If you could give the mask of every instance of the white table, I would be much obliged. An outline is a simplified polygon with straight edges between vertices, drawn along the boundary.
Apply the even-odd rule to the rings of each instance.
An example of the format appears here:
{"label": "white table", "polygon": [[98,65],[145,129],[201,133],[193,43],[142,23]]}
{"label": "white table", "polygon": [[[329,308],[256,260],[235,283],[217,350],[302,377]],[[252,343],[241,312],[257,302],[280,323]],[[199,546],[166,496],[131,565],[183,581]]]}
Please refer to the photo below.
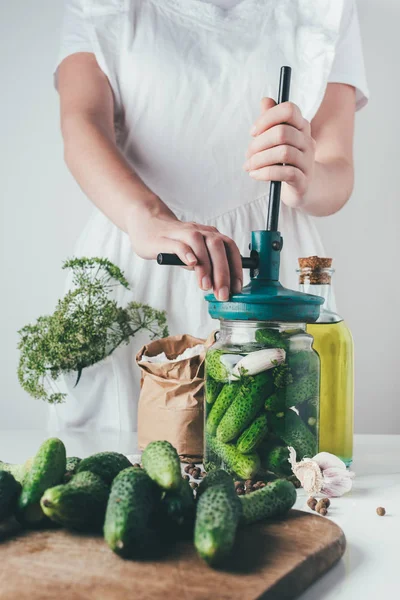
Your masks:
{"label": "white table", "polygon": [[[400,585],[398,575],[400,571],[400,436],[383,436],[361,435],[356,437],[353,469],[356,473],[352,493],[332,501],[328,516],[344,530],[348,544],[345,556],[335,567],[301,596],[301,600],[379,600],[386,597],[400,598]],[[88,433],[67,431],[54,433],[66,443],[68,455],[84,457],[97,451],[112,450],[128,454],[137,454],[136,435],[125,432],[116,433],[110,432]],[[34,453],[41,442],[49,436],[49,432],[32,430],[26,431],[0,431],[0,459],[9,462],[22,462]],[[307,510],[305,495],[300,494],[295,508]],[[379,517],[376,513],[377,506],[384,506],[387,511],[386,517]]]}

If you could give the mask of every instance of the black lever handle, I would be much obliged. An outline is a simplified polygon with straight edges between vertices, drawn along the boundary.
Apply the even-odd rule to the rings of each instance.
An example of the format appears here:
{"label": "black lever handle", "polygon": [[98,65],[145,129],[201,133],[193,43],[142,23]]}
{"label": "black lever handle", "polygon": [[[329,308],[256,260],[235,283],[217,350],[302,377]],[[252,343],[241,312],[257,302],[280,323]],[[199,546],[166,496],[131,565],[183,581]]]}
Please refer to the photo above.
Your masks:
{"label": "black lever handle", "polygon": [[[278,226],[280,205],[281,189],[282,181],[271,181],[270,188],[267,219],[266,230],[269,231],[278,231]],[[277,104],[289,101],[290,86],[291,80],[291,68],[288,66],[281,67],[278,97]]]}
{"label": "black lever handle", "polygon": [[[173,254],[164,253],[160,253],[157,257],[157,263],[160,265],[185,266],[185,264],[177,255]],[[247,269],[256,269],[258,266],[258,256],[252,257],[241,257],[242,263],[242,268]]]}

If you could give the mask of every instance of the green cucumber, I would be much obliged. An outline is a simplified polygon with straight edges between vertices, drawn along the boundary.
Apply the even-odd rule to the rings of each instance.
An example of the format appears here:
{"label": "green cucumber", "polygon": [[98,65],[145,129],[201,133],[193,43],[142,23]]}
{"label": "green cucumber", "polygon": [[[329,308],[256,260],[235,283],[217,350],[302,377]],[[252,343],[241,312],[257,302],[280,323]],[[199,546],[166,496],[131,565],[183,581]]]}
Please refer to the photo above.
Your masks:
{"label": "green cucumber", "polygon": [[155,441],[148,444],[142,455],[142,463],[143,467],[151,479],[159,485],[162,489],[169,490],[176,490],[180,487],[182,478],[180,460],[176,450],[168,441]]}
{"label": "green cucumber", "polygon": [[253,452],[265,438],[268,433],[268,420],[266,414],[261,414],[250,424],[248,428],[244,430],[237,441],[236,446],[239,452],[246,454]]}
{"label": "green cucumber", "polygon": [[222,418],[217,429],[217,436],[220,442],[229,442],[238,437],[257,415],[264,404],[265,398],[271,394],[273,390],[273,377],[271,373],[274,369],[262,372],[257,375],[245,378],[240,385],[240,390]]}
{"label": "green cucumber", "polygon": [[216,381],[207,375],[205,383],[205,395],[206,401],[208,405],[213,405],[219,394],[223,386],[221,382]]}
{"label": "green cucumber", "polygon": [[313,396],[305,402],[298,407],[299,412],[300,416],[305,423],[309,428],[316,436],[317,432],[318,420],[319,408],[319,396]]}
{"label": "green cucumber", "polygon": [[230,490],[227,486],[222,484],[209,487],[200,497],[197,504],[194,543],[199,556],[211,566],[217,566],[224,562],[230,555],[234,545],[236,533],[241,513],[241,506],[238,496]]}
{"label": "green cucumber", "polygon": [[129,467],[119,473],[113,482],[107,506],[104,527],[104,537],[107,544],[115,553],[127,558],[144,558],[156,552],[160,546],[159,534],[152,526],[151,521],[160,503],[161,490],[147,474],[144,470],[136,467]]}
{"label": "green cucumber", "polygon": [[296,452],[298,461],[306,457],[311,458],[317,454],[318,448],[317,440],[299,416],[293,410],[289,409],[283,413],[271,414],[269,422],[272,429],[277,436],[283,440],[286,445],[294,448]]}
{"label": "green cucumber", "polygon": [[239,497],[242,511],[241,518],[241,523],[247,525],[265,519],[270,519],[279,517],[285,515],[292,507],[295,504],[297,496],[295,487],[292,483],[284,479],[279,479],[269,483],[263,488],[248,495]]}
{"label": "green cucumber", "polygon": [[227,352],[223,350],[209,350],[206,355],[205,365],[206,375],[210,377],[217,382],[224,383],[228,381],[230,373],[228,368],[222,363],[220,359],[222,355],[227,354]]}
{"label": "green cucumber", "polygon": [[172,539],[184,539],[193,535],[194,522],[195,518],[195,501],[192,488],[187,480],[182,479],[180,487],[177,491],[164,492],[161,502],[159,513],[160,532],[162,530],[168,542]]}
{"label": "green cucumber", "polygon": [[273,447],[269,446],[263,453],[260,449],[260,457],[263,468],[276,474],[283,476],[288,476],[292,475],[292,471],[290,463],[288,461],[289,455],[289,451],[287,446],[274,445]]}
{"label": "green cucumber", "polygon": [[291,370],[292,375],[296,379],[300,378],[307,374],[312,373],[319,373],[319,358],[317,354],[308,350],[297,350],[299,351],[291,352],[289,351],[286,358],[286,361]]}
{"label": "green cucumber", "polygon": [[286,350],[288,347],[288,340],[283,338],[281,332],[271,329],[258,329],[255,335],[256,341],[262,343],[265,348],[281,348]]}
{"label": "green cucumber", "polygon": [[18,510],[17,517],[20,522],[27,526],[39,526],[46,520],[40,505],[40,500],[44,492],[49,488],[62,483],[66,468],[66,453],[64,444],[59,438],[49,438],[40,447],[33,459],[29,470],[26,474],[23,481],[22,491],[18,503]]}
{"label": "green cucumber", "polygon": [[241,454],[233,444],[227,444],[219,441],[218,439],[207,436],[207,447],[219,457],[226,466],[228,471],[236,474],[241,479],[247,480],[253,478],[258,473],[260,466],[260,460],[257,453],[245,454],[247,455]]}
{"label": "green cucumber", "polygon": [[21,464],[13,464],[5,462],[0,461],[0,471],[3,470],[8,472],[12,474],[16,481],[17,481],[22,485],[27,473],[30,469],[32,464],[33,458],[29,458],[25,463]]}
{"label": "green cucumber", "polygon": [[226,485],[234,491],[234,482],[232,477],[226,470],[220,469],[215,469],[207,473],[207,474],[200,482],[199,486],[197,490],[197,499],[209,488],[214,485]]}
{"label": "green cucumber", "polygon": [[307,400],[312,397],[318,396],[319,390],[319,378],[314,371],[303,376],[284,388],[278,390],[266,399],[265,404],[266,410],[273,412],[280,412],[286,408],[290,408],[294,406],[299,406]]}
{"label": "green cucumber", "polygon": [[64,482],[66,483],[71,480],[72,477],[76,474],[77,468],[81,461],[81,459],[77,457],[67,457],[66,462],[66,471],[64,475]]}
{"label": "green cucumber", "polygon": [[79,473],[89,471],[101,477],[106,483],[110,485],[119,472],[128,467],[132,466],[130,462],[126,456],[120,453],[114,452],[101,452],[92,455],[80,461],[76,468],[76,472]]}
{"label": "green cucumber", "polygon": [[4,470],[0,470],[0,522],[6,519],[12,515],[16,508],[19,495],[21,491],[21,486],[10,472]]}
{"label": "green cucumber", "polygon": [[55,522],[69,529],[80,531],[89,531],[98,532],[102,530],[109,493],[109,487],[101,477],[89,471],[84,471],[73,476],[69,483],[47,489],[41,499],[41,507],[45,515]]}
{"label": "green cucumber", "polygon": [[280,412],[286,409],[286,405],[284,389],[280,389],[271,395],[266,398],[264,406],[266,411],[273,412]]}
{"label": "green cucumber", "polygon": [[232,403],[240,388],[239,382],[234,382],[232,383],[228,383],[224,385],[211,409],[206,422],[206,430],[209,435],[215,435],[218,426],[225,413]]}

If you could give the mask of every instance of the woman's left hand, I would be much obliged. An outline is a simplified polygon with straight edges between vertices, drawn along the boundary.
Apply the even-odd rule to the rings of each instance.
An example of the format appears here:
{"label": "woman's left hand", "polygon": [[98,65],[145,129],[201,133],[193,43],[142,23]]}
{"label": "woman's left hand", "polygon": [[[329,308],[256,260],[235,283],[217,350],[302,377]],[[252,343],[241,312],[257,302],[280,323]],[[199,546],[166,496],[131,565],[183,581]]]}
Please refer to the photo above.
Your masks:
{"label": "woman's left hand", "polygon": [[249,146],[246,157],[244,168],[253,179],[264,181],[281,181],[285,184],[282,188],[282,201],[287,205],[294,208],[299,208],[303,205],[305,196],[313,177],[315,158],[315,141],[311,135],[311,125],[302,115],[298,106],[290,102],[282,103],[278,105],[270,98],[263,98],[261,105],[262,113],[253,126],[250,133],[254,137]]}

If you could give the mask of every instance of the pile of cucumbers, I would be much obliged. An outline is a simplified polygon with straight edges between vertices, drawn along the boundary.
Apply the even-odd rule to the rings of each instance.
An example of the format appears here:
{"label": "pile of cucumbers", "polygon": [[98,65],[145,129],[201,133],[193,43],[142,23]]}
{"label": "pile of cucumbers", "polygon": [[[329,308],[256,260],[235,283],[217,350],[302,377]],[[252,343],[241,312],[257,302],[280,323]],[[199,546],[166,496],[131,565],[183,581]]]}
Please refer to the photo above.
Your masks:
{"label": "pile of cucumbers", "polygon": [[50,438],[41,445],[35,456],[22,465],[14,465],[0,462],[0,522],[15,517],[24,528],[62,527],[76,531],[102,533],[107,544],[115,553],[125,558],[143,559],[157,556],[178,540],[193,540],[198,553],[209,565],[217,566],[228,560],[234,545],[237,528],[255,521],[284,515],[293,505],[296,499],[296,491],[293,484],[284,479],[277,480],[257,491],[242,497],[237,496],[232,476],[222,470],[211,471],[201,481],[195,498],[189,482],[182,477],[180,459],[174,447],[168,441],[157,441],[148,445],[142,456],[142,467],[132,465],[125,455],[114,452],[101,452],[82,460],[76,457],[67,458],[64,444],[59,438]]}
{"label": "pile of cucumbers", "polygon": [[[288,446],[296,449],[297,459],[314,456],[318,451],[319,369],[319,359],[317,354],[299,344],[299,332],[287,333],[271,329],[261,329],[256,332],[254,348],[243,348],[243,352],[220,348],[208,350],[206,361],[206,417],[205,434],[206,440],[205,469],[223,467],[240,479],[249,479],[270,472],[279,477],[291,477]],[[274,361],[260,365],[260,349],[274,349],[278,358],[284,356],[284,360]],[[239,371],[239,376],[234,374],[240,364],[246,364],[250,369]]]}

